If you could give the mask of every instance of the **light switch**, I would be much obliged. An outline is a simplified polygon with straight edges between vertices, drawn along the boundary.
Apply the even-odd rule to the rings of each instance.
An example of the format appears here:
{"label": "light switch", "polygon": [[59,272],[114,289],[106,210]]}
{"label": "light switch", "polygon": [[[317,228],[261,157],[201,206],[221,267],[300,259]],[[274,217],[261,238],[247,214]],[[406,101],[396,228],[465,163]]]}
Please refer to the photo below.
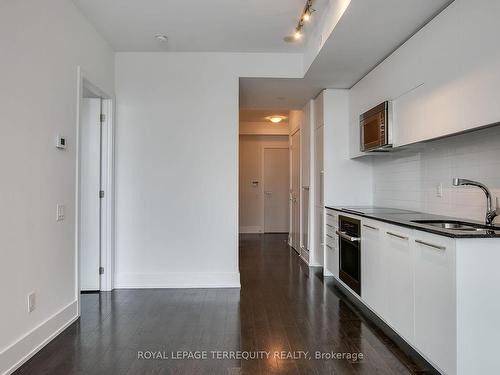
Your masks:
{"label": "light switch", "polygon": [[443,196],[443,185],[442,183],[438,183],[440,184],[436,185],[436,196],[440,198],[444,197]]}
{"label": "light switch", "polygon": [[36,307],[36,296],[35,292],[30,292],[32,293],[28,294],[28,312],[30,313],[34,311]]}
{"label": "light switch", "polygon": [[56,221],[60,221],[64,220],[65,216],[65,205],[63,204],[57,204],[56,209]]}

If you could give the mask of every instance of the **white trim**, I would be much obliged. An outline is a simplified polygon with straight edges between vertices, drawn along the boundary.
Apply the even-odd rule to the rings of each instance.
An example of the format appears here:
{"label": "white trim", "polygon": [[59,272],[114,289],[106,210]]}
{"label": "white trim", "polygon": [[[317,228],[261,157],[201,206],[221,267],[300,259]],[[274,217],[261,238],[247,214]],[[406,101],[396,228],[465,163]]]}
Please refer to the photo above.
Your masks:
{"label": "white trim", "polygon": [[2,375],[11,374],[26,362],[34,355],[63,331],[70,325],[78,319],[78,301],[75,300],[57,312],[0,352],[0,368],[8,368]]}
{"label": "white trim", "polygon": [[75,286],[76,284],[75,293],[78,304],[78,317],[80,313],[79,250],[79,187],[80,161],[79,138],[81,103],[84,86],[103,99],[106,104],[106,112],[107,132],[106,136],[107,142],[105,146],[107,160],[106,173],[107,187],[105,205],[104,219],[101,224],[106,232],[104,246],[102,249],[101,258],[105,260],[103,265],[105,269],[101,282],[100,290],[113,290],[112,282],[114,269],[113,265],[114,255],[114,191],[114,126],[113,122],[114,106],[114,96],[100,89],[88,76],[82,68],[78,65],[77,70],[77,91],[76,136],[76,163],[75,226]]}
{"label": "white trim", "polygon": [[165,273],[117,273],[115,276],[115,288],[131,288],[135,289],[150,288],[240,288],[240,276],[239,272],[230,273],[218,272],[169,272]]}
{"label": "white trim", "polygon": [[262,226],[245,226],[239,228],[239,233],[242,234],[257,234],[264,233],[264,230]]}

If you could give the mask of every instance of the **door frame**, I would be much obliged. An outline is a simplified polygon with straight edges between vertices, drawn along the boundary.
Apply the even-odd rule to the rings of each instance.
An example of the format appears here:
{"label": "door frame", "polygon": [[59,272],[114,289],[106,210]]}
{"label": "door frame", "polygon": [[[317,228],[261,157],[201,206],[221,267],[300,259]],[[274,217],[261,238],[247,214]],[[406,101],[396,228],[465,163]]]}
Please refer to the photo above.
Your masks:
{"label": "door frame", "polygon": [[[289,136],[289,140],[290,180],[290,187],[289,192],[290,200],[289,198],[290,205],[290,219],[289,238],[288,243],[299,255],[301,252],[301,236],[302,216],[301,218],[302,210],[301,206],[302,202],[302,140],[301,123],[297,128],[291,132]],[[293,158],[292,151],[292,137],[297,133],[299,133],[299,164],[298,168],[299,178],[299,190],[297,195],[299,211],[298,229],[299,235],[299,251],[293,247],[292,232],[294,227],[293,224],[293,204],[292,200],[293,182],[293,167],[292,162]]]}
{"label": "door frame", "polygon": [[104,269],[104,274],[100,276],[100,291],[111,291],[113,287],[114,259],[115,242],[114,233],[115,224],[114,179],[114,107],[115,99],[113,95],[101,89],[79,65],[77,71],[76,142],[76,183],[75,206],[75,291],[78,308],[78,317],[80,313],[81,304],[80,297],[80,270],[79,265],[80,248],[79,244],[80,234],[79,224],[80,214],[80,136],[80,122],[81,104],[83,97],[83,87],[102,98],[102,113],[105,115],[106,133],[102,135],[102,144],[101,159],[106,161],[101,167],[101,186],[105,193],[103,199],[101,199],[101,237],[100,243],[101,249],[101,264]]}
{"label": "door frame", "polygon": [[[261,148],[261,183],[260,192],[261,200],[260,198],[261,210],[261,233],[265,233],[265,188],[264,190],[265,182],[265,176],[264,172],[265,164],[265,149],[281,149],[290,150],[290,147],[281,143],[270,142],[262,145]],[[291,163],[291,155],[289,151],[289,170]],[[290,176],[290,169],[289,171],[289,178]],[[289,226],[289,233],[290,231],[290,224]]]}

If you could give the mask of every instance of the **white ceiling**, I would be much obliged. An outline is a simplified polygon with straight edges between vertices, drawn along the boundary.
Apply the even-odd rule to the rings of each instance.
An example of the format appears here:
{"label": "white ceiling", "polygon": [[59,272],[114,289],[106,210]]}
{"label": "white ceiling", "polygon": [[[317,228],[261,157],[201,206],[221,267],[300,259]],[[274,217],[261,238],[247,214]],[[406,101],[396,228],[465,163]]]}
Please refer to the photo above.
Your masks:
{"label": "white ceiling", "polygon": [[[285,43],[282,38],[292,34],[306,0],[127,0],[72,0],[116,51],[148,51],[247,52],[297,52],[303,50],[303,43]],[[154,34],[166,34],[169,39],[165,45],[154,39]],[[315,0],[315,6],[319,11],[329,0]]]}
{"label": "white ceiling", "polygon": [[447,0],[352,0],[350,4],[341,18],[303,79],[240,78],[240,107],[245,108],[266,108],[299,109],[312,97],[324,88],[350,88],[373,68],[448,5],[453,1]]}
{"label": "white ceiling", "polygon": [[[304,41],[297,43],[285,43],[282,38],[292,33],[306,0],[112,0],[72,0],[116,51],[155,51],[268,52],[304,52],[306,41],[327,11],[328,5],[332,5],[338,0],[314,0],[314,7],[318,11],[314,13],[311,25],[306,25]],[[449,4],[453,0],[352,0],[308,70],[304,79],[244,78],[240,79],[240,104],[242,108],[281,109],[299,109],[310,98],[324,88],[350,88],[381,61]],[[169,39],[167,43],[158,42],[153,36],[158,33],[167,35]]]}

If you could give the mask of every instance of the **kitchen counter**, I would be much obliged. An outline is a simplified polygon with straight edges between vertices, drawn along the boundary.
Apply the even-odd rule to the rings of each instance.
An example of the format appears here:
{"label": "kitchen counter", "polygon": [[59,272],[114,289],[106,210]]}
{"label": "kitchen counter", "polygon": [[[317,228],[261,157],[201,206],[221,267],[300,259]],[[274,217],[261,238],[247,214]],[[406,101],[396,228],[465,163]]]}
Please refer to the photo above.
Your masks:
{"label": "kitchen counter", "polygon": [[448,229],[430,226],[429,224],[417,223],[412,221],[433,220],[439,220],[454,221],[484,225],[484,223],[480,222],[424,213],[420,212],[398,209],[370,206],[354,206],[350,207],[324,206],[328,209],[334,210],[343,213],[355,215],[405,227],[452,238],[500,238],[500,227],[494,227],[494,230],[486,230],[472,231]]}

